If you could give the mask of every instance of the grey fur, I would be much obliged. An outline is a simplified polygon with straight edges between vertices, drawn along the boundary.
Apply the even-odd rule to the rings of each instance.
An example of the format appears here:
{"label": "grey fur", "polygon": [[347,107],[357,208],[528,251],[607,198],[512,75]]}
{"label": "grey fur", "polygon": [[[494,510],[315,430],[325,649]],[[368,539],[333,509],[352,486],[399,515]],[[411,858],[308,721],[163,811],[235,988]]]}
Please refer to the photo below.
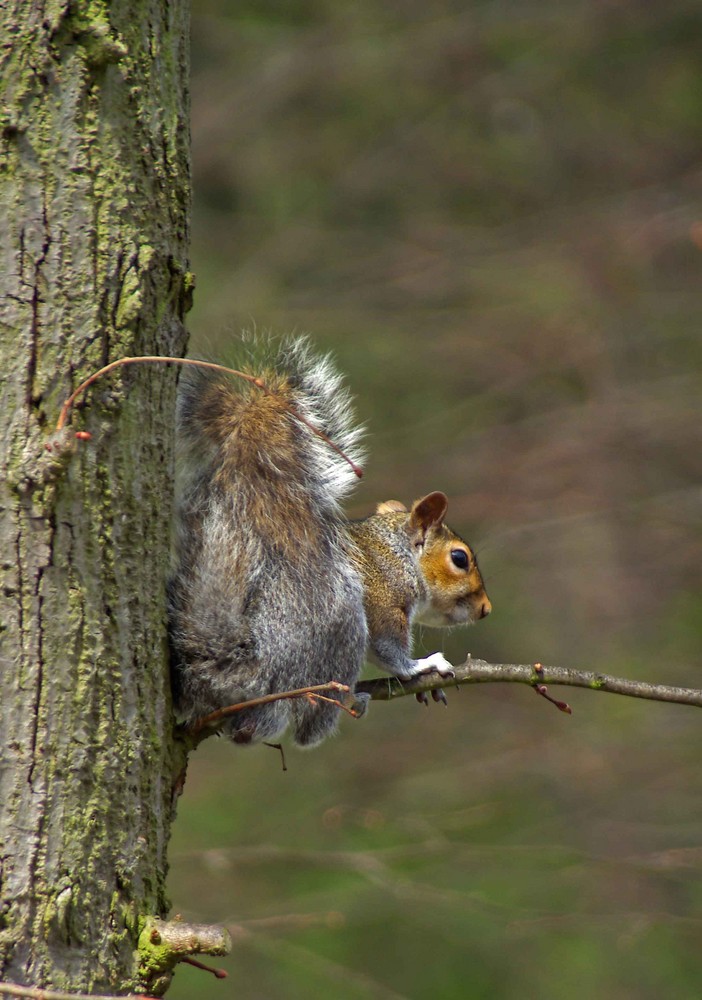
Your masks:
{"label": "grey fur", "polygon": [[[285,409],[271,414],[271,395],[236,379],[189,369],[181,382],[178,411],[178,435],[181,464],[178,483],[175,567],[169,586],[169,616],[177,707],[187,722],[221,707],[267,694],[336,680],[354,686],[360,670],[367,641],[362,582],[354,562],[339,502],[354,484],[353,472],[340,456]],[[240,366],[262,376],[268,385],[276,374],[288,378],[296,408],[357,463],[362,458],[349,395],[328,359],[314,355],[305,339],[254,342]],[[280,702],[233,715],[224,729],[237,743],[276,739],[291,723],[296,743],[309,747],[334,731],[340,710],[333,705],[296,700]]]}

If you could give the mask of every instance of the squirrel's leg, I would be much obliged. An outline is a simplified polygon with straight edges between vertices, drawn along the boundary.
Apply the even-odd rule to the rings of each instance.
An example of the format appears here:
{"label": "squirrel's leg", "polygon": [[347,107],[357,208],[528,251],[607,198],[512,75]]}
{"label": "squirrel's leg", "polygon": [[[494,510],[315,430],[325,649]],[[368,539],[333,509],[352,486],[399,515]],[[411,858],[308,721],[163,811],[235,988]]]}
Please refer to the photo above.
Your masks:
{"label": "squirrel's leg", "polygon": [[[400,609],[395,609],[392,619],[386,614],[382,623],[382,629],[374,629],[371,621],[371,649],[376,659],[382,667],[402,680],[408,680],[420,675],[435,672],[443,676],[454,677],[455,672],[453,667],[440,652],[418,659],[413,659],[410,654],[410,630],[408,618]],[[433,700],[447,704],[445,693],[440,689],[431,692]],[[424,691],[416,694],[417,700],[424,705],[428,704],[428,696]]]}
{"label": "squirrel's leg", "polygon": [[[455,677],[455,671],[453,667],[439,651],[426,657],[414,661],[414,671],[412,676],[436,672],[443,676]],[[438,703],[448,704],[445,692],[441,689],[436,689],[431,692],[432,699]],[[427,692],[418,692],[415,696],[417,701],[421,704],[428,705],[429,701]]]}

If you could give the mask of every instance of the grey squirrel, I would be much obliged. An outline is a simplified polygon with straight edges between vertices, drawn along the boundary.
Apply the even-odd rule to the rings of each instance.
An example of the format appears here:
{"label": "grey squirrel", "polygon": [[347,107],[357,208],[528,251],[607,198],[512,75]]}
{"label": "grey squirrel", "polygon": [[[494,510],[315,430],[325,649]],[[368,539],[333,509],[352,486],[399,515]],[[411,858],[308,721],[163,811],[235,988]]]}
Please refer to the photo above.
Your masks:
{"label": "grey squirrel", "polygon": [[[418,500],[408,511],[399,501],[382,502],[372,516],[356,522],[346,520],[339,504],[355,482],[349,463],[293,414],[306,418],[356,463],[361,460],[360,429],[355,425],[349,392],[328,358],[315,355],[305,337],[252,343],[244,370],[260,378],[264,388],[200,369],[187,369],[179,387],[178,426],[181,471],[177,492],[177,530],[174,571],[169,583],[169,618],[177,709],[187,723],[237,701],[337,680],[354,688],[368,649],[383,669],[402,679],[432,670],[449,676],[453,669],[439,652],[418,661],[411,656],[411,623],[415,621],[434,626],[472,624],[492,610],[474,555],[469,546],[443,523],[448,500],[438,491]],[[283,700],[237,713],[228,719],[223,731],[238,743],[275,740],[291,724],[296,744],[312,747],[334,731],[341,710],[331,703]]]}

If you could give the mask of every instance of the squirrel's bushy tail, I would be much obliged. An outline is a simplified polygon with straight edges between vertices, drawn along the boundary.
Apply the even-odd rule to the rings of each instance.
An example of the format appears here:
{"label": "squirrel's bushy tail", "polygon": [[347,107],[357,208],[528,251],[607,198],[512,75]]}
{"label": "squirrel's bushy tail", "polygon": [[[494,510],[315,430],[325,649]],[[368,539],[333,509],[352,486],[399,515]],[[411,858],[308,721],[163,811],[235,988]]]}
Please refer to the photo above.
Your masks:
{"label": "squirrel's bushy tail", "polygon": [[[235,377],[192,368],[186,372],[179,389],[178,426],[181,457],[177,507],[176,567],[169,586],[171,631],[180,708],[191,719],[225,705],[269,693],[337,680],[354,684],[366,644],[361,582],[350,557],[339,503],[356,479],[348,463],[294,415],[299,412],[356,463],[362,457],[349,394],[328,358],[315,355],[306,339],[254,340],[243,347],[246,354],[237,367],[263,381],[263,389]],[[281,702],[232,717],[231,734],[242,741],[274,738],[293,714],[297,742],[312,744],[335,726],[337,708]]]}
{"label": "squirrel's bushy tail", "polygon": [[356,465],[364,459],[360,443],[362,429],[356,425],[351,395],[328,357],[315,354],[306,338],[286,338],[278,341],[256,337],[242,344],[242,357],[236,361],[239,369],[262,380],[264,389],[236,377],[201,369],[185,370],[179,388],[178,426],[187,466],[191,463],[191,472],[213,461],[222,467],[222,476],[241,476],[267,493],[274,487],[279,503],[283,496],[304,494],[307,503],[312,499],[319,514],[327,516],[352,488],[356,477],[347,461],[293,415],[298,412],[325,435]]}

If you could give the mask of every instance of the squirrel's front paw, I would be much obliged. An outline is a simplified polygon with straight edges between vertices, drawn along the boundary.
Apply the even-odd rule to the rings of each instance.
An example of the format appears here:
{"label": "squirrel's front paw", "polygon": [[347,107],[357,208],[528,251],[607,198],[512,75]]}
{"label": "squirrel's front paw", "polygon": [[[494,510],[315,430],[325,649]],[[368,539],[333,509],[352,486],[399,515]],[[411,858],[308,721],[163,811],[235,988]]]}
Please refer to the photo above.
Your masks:
{"label": "squirrel's front paw", "polygon": [[442,676],[455,677],[455,670],[453,665],[448,662],[441,652],[436,652],[424,658],[419,659],[415,661],[411,672],[409,676],[414,677],[425,674],[437,672]]}
{"label": "squirrel's front paw", "polygon": [[[414,677],[426,674],[437,673],[443,676],[455,677],[455,671],[453,667],[441,653],[437,652],[427,657],[415,661],[410,677]],[[444,691],[440,688],[430,692],[434,701],[441,702],[446,705],[447,701]],[[418,702],[428,706],[428,697],[426,692],[418,692],[415,696]]]}

